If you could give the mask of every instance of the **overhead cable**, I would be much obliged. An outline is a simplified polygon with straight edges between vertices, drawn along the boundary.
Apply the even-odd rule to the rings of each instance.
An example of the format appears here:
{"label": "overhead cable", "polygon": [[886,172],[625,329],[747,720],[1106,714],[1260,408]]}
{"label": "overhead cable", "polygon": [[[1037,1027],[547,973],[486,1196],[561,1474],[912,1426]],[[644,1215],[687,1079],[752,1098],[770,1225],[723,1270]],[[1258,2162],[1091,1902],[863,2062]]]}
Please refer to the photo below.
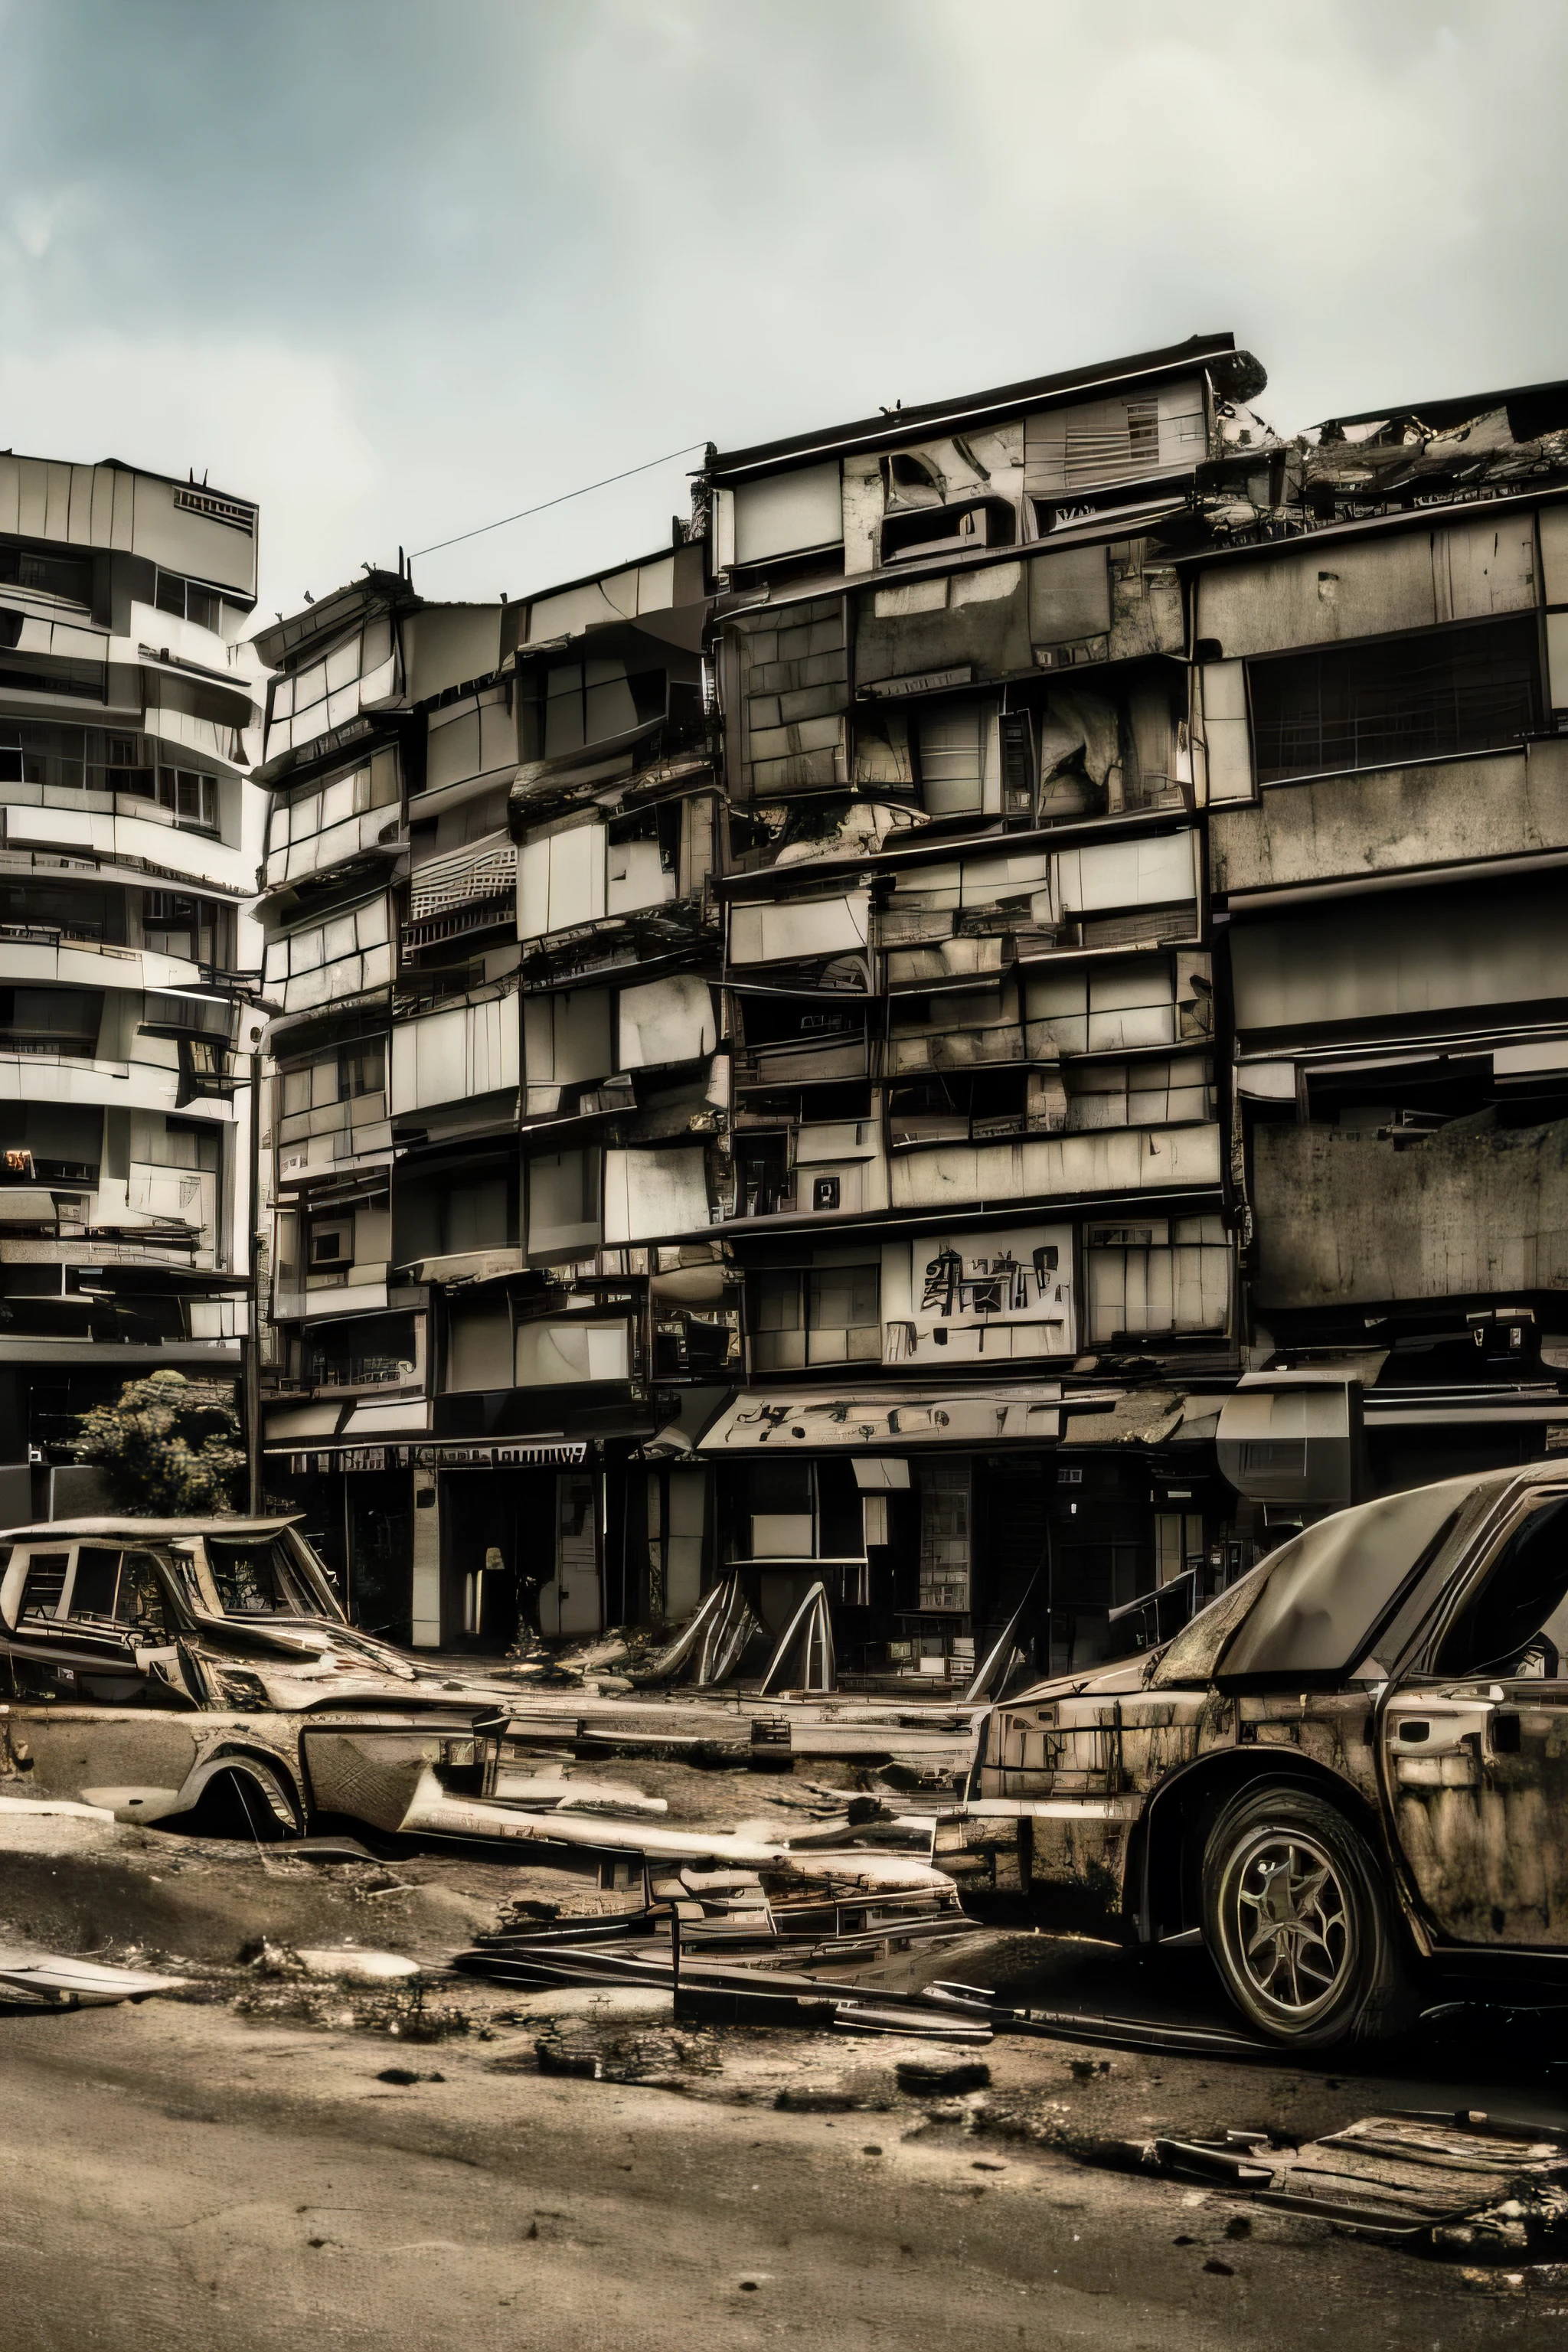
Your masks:
{"label": "overhead cable", "polygon": [[671,462],[678,457],[706,446],[706,443],[694,442],[640,465],[558,495],[530,508],[419,550],[413,551],[409,560],[447,548],[601,488]]}

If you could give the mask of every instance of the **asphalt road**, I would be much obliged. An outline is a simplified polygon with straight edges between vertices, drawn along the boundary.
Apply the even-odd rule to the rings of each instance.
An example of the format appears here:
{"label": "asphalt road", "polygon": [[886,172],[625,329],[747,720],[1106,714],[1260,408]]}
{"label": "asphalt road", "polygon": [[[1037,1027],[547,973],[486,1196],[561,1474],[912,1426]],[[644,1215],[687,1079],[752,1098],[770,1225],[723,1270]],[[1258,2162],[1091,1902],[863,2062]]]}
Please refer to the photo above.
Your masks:
{"label": "asphalt road", "polygon": [[[1290,2218],[1257,2213],[1236,2236],[1237,2209],[1175,2184],[1123,2178],[903,2106],[832,2114],[777,2111],[774,2085],[849,2063],[873,2100],[881,2053],[780,2047],[781,2036],[740,2036],[721,2077],[699,2095],[543,2076],[532,2070],[529,2030],[412,2051],[361,2032],[293,2029],[215,2007],[156,2000],[139,2008],[0,2018],[0,2246],[8,2352],[300,2352],[300,2347],[662,2352],[798,2341],[820,2352],[885,2345],[907,2352],[1052,2346],[1179,2352],[1241,2346],[1462,2347],[1563,2343],[1568,2277],[1540,2273],[1526,2284],[1400,2256]],[[1059,2046],[994,2044],[990,2053],[1003,2094],[1126,2125],[1195,2127],[1267,2110],[1364,2111],[1392,2086],[1172,2062],[1131,2062],[1085,2083]],[[377,2079],[398,2058],[423,2079],[408,2086]]]}

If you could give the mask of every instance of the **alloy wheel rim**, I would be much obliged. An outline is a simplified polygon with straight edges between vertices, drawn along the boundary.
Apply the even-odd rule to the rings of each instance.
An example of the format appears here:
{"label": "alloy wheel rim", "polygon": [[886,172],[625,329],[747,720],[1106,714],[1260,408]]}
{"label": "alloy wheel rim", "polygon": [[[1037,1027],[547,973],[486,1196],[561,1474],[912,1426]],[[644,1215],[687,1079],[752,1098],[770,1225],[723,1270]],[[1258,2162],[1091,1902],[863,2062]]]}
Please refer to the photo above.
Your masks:
{"label": "alloy wheel rim", "polygon": [[1253,1998],[1278,2015],[1300,2023],[1324,2011],[1342,1989],[1352,1958],[1354,1932],[1349,1902],[1333,1858],[1317,1840],[1302,1832],[1272,1831],[1247,1844],[1234,1856],[1230,1872],[1229,1937],[1235,1963]]}

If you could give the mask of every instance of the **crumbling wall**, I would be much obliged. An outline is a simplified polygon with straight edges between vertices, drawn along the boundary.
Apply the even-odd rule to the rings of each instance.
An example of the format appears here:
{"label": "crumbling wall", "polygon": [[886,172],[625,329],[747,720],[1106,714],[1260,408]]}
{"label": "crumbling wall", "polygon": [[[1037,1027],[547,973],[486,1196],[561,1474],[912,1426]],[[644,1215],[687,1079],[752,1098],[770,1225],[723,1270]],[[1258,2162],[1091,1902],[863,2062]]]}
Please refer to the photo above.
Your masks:
{"label": "crumbling wall", "polygon": [[1233,892],[1524,854],[1568,846],[1568,741],[1542,741],[1476,761],[1421,764],[1270,786],[1257,805],[1215,810],[1210,819],[1213,886],[1217,892]]}
{"label": "crumbling wall", "polygon": [[1254,1200],[1261,1251],[1256,1297],[1263,1309],[1568,1287],[1568,1119],[1521,1129],[1499,1129],[1494,1111],[1484,1111],[1415,1140],[1394,1140],[1325,1126],[1261,1126],[1254,1135]]}

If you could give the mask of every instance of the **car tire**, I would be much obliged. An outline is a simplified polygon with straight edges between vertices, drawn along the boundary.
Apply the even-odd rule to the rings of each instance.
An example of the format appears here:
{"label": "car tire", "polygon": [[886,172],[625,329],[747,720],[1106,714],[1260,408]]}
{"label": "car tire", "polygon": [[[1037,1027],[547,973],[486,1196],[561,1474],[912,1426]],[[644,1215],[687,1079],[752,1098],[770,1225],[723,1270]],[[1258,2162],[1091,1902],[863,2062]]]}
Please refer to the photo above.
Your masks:
{"label": "car tire", "polygon": [[1335,1805],[1311,1791],[1284,1781],[1249,1788],[1224,1808],[1205,1845],[1202,1874],[1204,1940],[1231,2000],[1251,2029],[1274,2043],[1303,2050],[1381,2039],[1405,2030],[1416,2014],[1404,1939],[1381,1864],[1364,1836]]}

